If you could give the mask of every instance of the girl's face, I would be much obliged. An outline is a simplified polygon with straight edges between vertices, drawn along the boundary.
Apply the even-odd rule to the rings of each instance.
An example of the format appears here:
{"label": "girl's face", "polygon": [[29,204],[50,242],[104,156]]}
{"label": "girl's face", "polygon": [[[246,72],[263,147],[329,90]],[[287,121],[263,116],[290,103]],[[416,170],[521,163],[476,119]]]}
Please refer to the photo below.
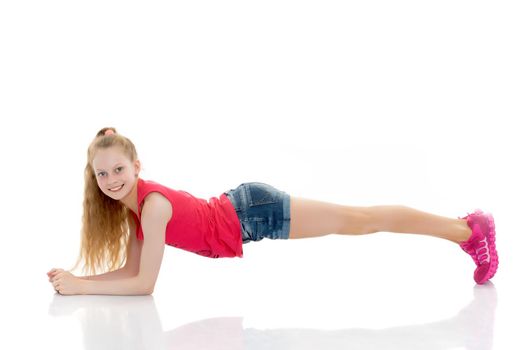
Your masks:
{"label": "girl's face", "polygon": [[139,174],[140,168],[140,163],[138,159],[133,163],[116,147],[105,148],[97,151],[93,160],[93,167],[99,188],[108,196],[116,200],[120,200],[129,194],[133,187],[137,178],[134,174]]}

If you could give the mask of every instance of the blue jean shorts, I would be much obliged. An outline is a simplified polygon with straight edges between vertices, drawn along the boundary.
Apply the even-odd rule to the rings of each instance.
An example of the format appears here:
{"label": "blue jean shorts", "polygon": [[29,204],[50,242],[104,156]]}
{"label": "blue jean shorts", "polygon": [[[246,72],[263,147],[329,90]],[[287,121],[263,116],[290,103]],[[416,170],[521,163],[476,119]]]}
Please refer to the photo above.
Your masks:
{"label": "blue jean shorts", "polygon": [[264,238],[277,239],[288,239],[290,228],[290,195],[283,191],[279,190],[272,186],[261,182],[250,182],[243,183],[234,189],[224,192],[232,203],[239,219],[241,227],[243,244],[253,241],[259,241]]}

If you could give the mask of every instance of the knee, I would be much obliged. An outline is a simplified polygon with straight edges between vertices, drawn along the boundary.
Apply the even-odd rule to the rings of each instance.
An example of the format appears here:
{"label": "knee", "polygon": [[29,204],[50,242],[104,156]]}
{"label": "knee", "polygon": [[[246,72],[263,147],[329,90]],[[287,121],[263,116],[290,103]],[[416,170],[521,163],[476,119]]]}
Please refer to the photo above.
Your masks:
{"label": "knee", "polygon": [[344,225],[339,233],[344,234],[348,234],[361,235],[373,233],[378,232],[378,227],[375,223],[374,219],[373,212],[370,207],[346,207],[345,214]]}

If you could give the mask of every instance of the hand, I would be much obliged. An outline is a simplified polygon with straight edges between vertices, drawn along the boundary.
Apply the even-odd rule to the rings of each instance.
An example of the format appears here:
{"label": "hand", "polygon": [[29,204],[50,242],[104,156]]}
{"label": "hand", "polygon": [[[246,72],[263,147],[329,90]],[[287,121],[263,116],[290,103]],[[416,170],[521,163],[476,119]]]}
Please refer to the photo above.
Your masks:
{"label": "hand", "polygon": [[75,276],[69,272],[62,269],[53,269],[47,273],[50,281],[55,289],[59,294],[66,295],[70,295],[81,294],[81,285],[83,280]]}
{"label": "hand", "polygon": [[[52,280],[56,274],[57,273],[60,271],[65,271],[62,269],[58,268],[54,268],[47,272],[47,273],[49,280],[50,283],[52,283]],[[58,292],[59,291],[55,289],[55,291],[56,291]],[[54,286],[53,287],[54,289]]]}
{"label": "hand", "polygon": [[64,271],[63,269],[59,268],[55,268],[51,269],[48,273],[47,271],[47,274],[49,278],[49,282],[53,281],[52,280],[52,276],[53,278],[55,274],[60,271]]}

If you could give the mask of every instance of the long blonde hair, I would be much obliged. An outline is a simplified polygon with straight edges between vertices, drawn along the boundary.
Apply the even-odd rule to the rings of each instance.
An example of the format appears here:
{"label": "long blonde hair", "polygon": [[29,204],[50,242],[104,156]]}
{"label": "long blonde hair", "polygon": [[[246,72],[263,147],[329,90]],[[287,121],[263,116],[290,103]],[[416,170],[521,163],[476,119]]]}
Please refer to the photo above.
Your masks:
{"label": "long blonde hair", "polygon": [[[80,251],[79,256],[73,268],[76,269],[80,262],[84,260],[83,272],[96,273],[100,270],[112,271],[123,266],[128,252],[126,247],[129,239],[130,229],[129,220],[134,220],[131,216],[131,210],[119,201],[110,198],[101,191],[97,184],[96,175],[92,166],[94,156],[98,150],[118,146],[127,157],[133,162],[138,158],[134,144],[127,138],[117,133],[115,128],[107,127],[100,130],[89,146],[87,152],[87,161],[84,172],[85,184],[84,193]],[[104,135],[107,129],[113,130],[114,134]]]}

